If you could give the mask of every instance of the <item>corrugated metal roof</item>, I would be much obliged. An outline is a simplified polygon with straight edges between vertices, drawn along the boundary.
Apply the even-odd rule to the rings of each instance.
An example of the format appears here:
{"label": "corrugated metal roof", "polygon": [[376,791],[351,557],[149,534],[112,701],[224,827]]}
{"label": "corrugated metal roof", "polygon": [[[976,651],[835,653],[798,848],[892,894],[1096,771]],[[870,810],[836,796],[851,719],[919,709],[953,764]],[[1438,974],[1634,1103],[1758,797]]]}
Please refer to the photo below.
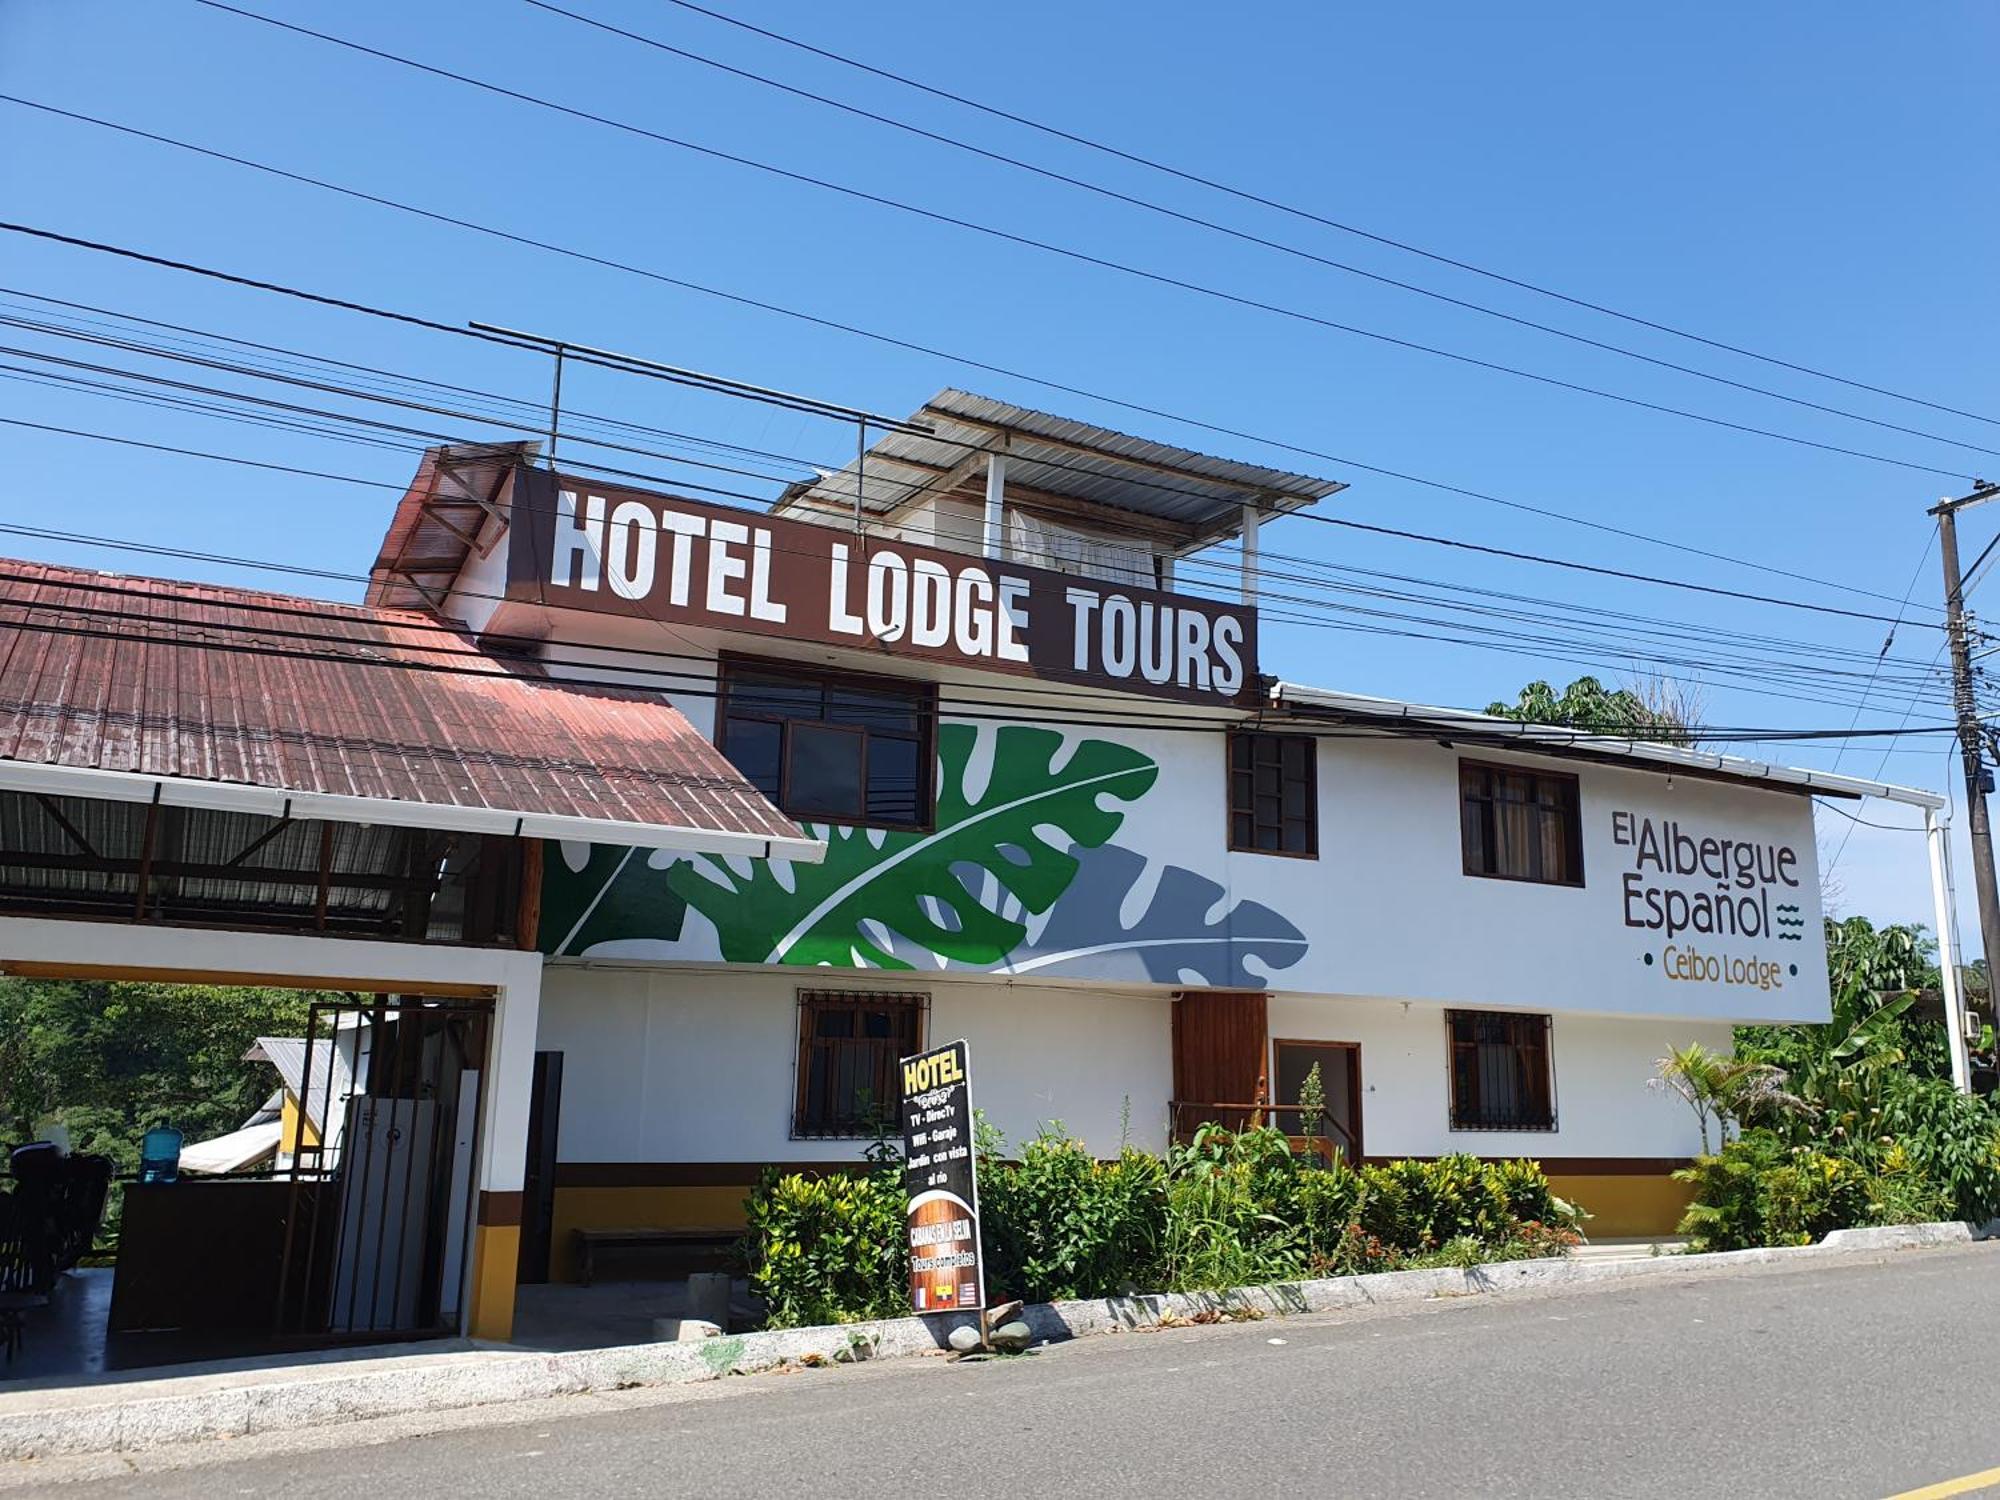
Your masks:
{"label": "corrugated metal roof", "polygon": [[264,1061],[275,1067],[287,1091],[303,1101],[312,1130],[324,1135],[327,1103],[343,1104],[353,1091],[353,1075],[346,1059],[329,1039],[315,1039],[310,1050],[311,1071],[307,1077],[308,1044],[304,1038],[258,1037],[252,1049],[245,1054],[245,1061]]}
{"label": "corrugated metal roof", "polygon": [[377,607],[432,612],[444,601],[489,515],[498,513],[497,498],[514,464],[539,452],[539,442],[441,445],[426,449],[407,492],[399,501],[370,574],[364,603]]}
{"label": "corrugated metal roof", "polygon": [[[1346,488],[1337,481],[1222,458],[1029,409],[948,387],[914,413],[911,420],[931,426],[933,434],[893,433],[872,445],[859,478],[865,511],[886,514],[906,504],[918,489],[950,472],[971,454],[1006,447],[1008,487],[1100,505],[1187,526],[1198,540],[1213,540],[1239,529],[1241,505],[1252,501],[1277,510],[1297,509]],[[788,489],[778,504],[850,508],[855,502],[858,469],[851,461],[836,474]]]}
{"label": "corrugated metal roof", "polygon": [[1947,807],[1947,799],[1934,792],[1822,771],[1552,725],[1529,723],[1474,711],[1430,706],[1279,681],[1270,688],[1273,708],[1357,723],[1393,723],[1459,741],[1483,743],[1554,756],[1628,763],[1635,769],[1702,776],[1745,783],[1773,785],[1790,791],[1858,798],[1876,797],[1934,810]]}
{"label": "corrugated metal roof", "polygon": [[[0,560],[0,788],[275,813],[345,822],[473,830],[689,850],[815,858],[822,847],[771,806],[672,705],[652,693],[552,685],[481,649],[472,637],[414,615],[246,590]],[[338,638],[338,646],[283,635],[302,630]]]}

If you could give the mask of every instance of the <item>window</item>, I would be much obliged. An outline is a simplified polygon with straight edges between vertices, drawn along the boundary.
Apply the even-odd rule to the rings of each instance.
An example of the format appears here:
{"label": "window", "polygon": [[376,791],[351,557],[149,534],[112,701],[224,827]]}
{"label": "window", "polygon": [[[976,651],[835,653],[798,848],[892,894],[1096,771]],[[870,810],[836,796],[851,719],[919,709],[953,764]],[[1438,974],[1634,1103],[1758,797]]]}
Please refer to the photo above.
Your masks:
{"label": "window", "polygon": [[790,816],[904,828],[926,828],[931,818],[935,696],[930,684],[723,661],[719,748],[746,778]]}
{"label": "window", "polygon": [[844,991],[800,991],[799,996],[799,1046],[794,1137],[861,1137],[875,1135],[878,1121],[891,1133],[898,1128],[901,1100],[899,1060],[923,1050],[928,995],[868,993]]}
{"label": "window", "polygon": [[1449,1041],[1450,1125],[1453,1130],[1555,1130],[1556,1124],[1550,1040],[1552,1022],[1548,1015],[1453,1010],[1445,1013]]}
{"label": "window", "polygon": [[1316,741],[1310,736],[1242,732],[1229,736],[1229,849],[1317,857]]}
{"label": "window", "polygon": [[1469,875],[1581,886],[1584,882],[1577,778],[1571,775],[1465,761],[1460,764],[1461,810],[1464,872]]}

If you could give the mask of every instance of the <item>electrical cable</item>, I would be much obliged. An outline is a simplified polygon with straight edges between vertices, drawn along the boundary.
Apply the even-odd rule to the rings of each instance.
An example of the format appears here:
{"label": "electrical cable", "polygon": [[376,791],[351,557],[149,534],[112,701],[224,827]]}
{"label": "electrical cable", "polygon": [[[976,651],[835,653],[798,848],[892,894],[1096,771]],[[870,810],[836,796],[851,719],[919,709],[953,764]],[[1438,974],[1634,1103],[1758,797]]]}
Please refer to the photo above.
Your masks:
{"label": "electrical cable", "polygon": [[[883,344],[1127,410],[1470,499],[1591,529],[1602,533],[1862,597],[1899,602],[1879,592],[1655,536],[1565,512],[1263,436],[1012,369],[607,258],[515,234],[169,138],[0,94],[0,102],[12,102],[174,147],[421,217]],[[459,336],[487,338],[476,331],[389,311],[24,224],[0,221],[2,230],[333,307],[381,316]]]}
{"label": "electrical cable", "polygon": [[2000,423],[2000,418],[1951,406],[1835,374],[1615,308],[1348,223],[1043,122],[801,40],[688,0],[667,0],[681,8],[824,59],[1085,148],[1263,207],[1398,251],[1597,314],[1793,372],[1982,423]]}
{"label": "electrical cable", "polygon": [[531,7],[616,37],[999,164],[1263,248],[1494,319],[1663,369],[1809,410],[1997,457],[2000,450],[1781,392],[1680,363],[1383,274],[1284,242],[1043,166],[776,79],[543,0],[521,0]]}
{"label": "electrical cable", "polygon": [[1916,472],[1972,481],[1973,473],[1822,441],[1647,400],[1431,345],[1001,228],[708,145],[500,85],[493,82],[215,0],[191,0],[196,4],[528,105],[681,150],[1005,242],[1224,303],[1560,389],[1746,434]]}

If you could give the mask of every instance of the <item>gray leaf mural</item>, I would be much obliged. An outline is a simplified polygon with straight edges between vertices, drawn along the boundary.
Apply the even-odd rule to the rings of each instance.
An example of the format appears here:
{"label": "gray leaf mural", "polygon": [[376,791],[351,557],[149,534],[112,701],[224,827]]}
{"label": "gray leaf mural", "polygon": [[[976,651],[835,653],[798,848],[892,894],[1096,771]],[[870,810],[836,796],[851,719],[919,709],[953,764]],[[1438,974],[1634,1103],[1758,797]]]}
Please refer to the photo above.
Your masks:
{"label": "gray leaf mural", "polygon": [[1284,915],[1256,901],[1239,901],[1216,910],[1227,894],[1222,886],[1195,870],[1167,864],[1141,914],[1127,926],[1120,912],[1149,867],[1145,856],[1115,844],[1077,853],[1081,867],[1069,889],[1039,923],[1030,918],[1028,936],[999,964],[977,965],[943,961],[933,952],[914,948],[896,953],[915,969],[1084,977],[1114,982],[1195,983],[1218,988],[1263,988],[1267,980],[1248,966],[1253,957],[1268,972],[1292,967],[1304,957],[1309,941]]}

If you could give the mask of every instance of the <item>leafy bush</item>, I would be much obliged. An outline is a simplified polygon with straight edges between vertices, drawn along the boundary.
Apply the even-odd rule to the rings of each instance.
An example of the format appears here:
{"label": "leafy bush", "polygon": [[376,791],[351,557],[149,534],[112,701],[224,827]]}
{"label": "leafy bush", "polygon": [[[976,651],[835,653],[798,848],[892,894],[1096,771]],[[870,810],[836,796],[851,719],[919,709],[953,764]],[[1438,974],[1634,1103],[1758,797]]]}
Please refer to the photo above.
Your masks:
{"label": "leafy bush", "polygon": [[1748,1128],[1739,1139],[1678,1175],[1695,1186],[1693,1201],[1681,1227],[1701,1250],[1805,1242],[1833,1229],[1954,1217],[1981,1223],[2000,1213],[2000,1111],[1992,1101],[1961,1095],[1951,1086],[1945,1026],[1911,1015],[1918,991],[1939,984],[1933,943],[1920,927],[1876,927],[1858,918],[1826,924],[1833,1006],[1828,1024],[1736,1028],[1733,1067],[1775,1076],[1791,1108],[1760,1113],[1734,1110]]}
{"label": "leafy bush", "polygon": [[772,1327],[811,1326],[901,1315],[908,1311],[909,1279],[904,1190],[899,1162],[887,1161],[861,1174],[836,1173],[816,1177],[767,1171],[747,1203],[749,1230],[745,1242],[752,1286],[765,1302],[767,1322]]}
{"label": "leafy bush", "polygon": [[1165,1167],[1159,1158],[1128,1149],[1114,1162],[1100,1163],[1080,1142],[1066,1135],[1058,1122],[1026,1144],[1017,1163],[998,1158],[1002,1144],[991,1134],[981,1139],[980,1194],[988,1280],[992,1291],[1033,1301],[1068,1299],[1153,1286],[1166,1215]]}
{"label": "leafy bush", "polygon": [[1934,1220],[1949,1210],[1951,1200],[1901,1146],[1891,1146],[1869,1164],[1852,1157],[1785,1143],[1774,1131],[1753,1130],[1674,1175],[1696,1188],[1681,1226],[1698,1252],[1813,1243],[1835,1229]]}
{"label": "leafy bush", "polygon": [[[1469,1155],[1355,1167],[1295,1155],[1285,1134],[1270,1128],[1232,1132],[1211,1124],[1162,1158],[1127,1148],[1113,1161],[1099,1161],[1057,1124],[1041,1131],[1010,1161],[996,1132],[979,1131],[982,1231],[990,1295],[1040,1301],[1158,1291],[1213,1290],[1326,1275],[1562,1255],[1577,1243],[1577,1211],[1557,1198],[1534,1162],[1483,1163]],[[907,1270],[901,1177],[893,1151],[877,1148],[874,1171],[859,1177],[766,1176],[750,1202],[749,1261],[772,1326],[849,1321],[900,1313],[906,1309]]]}

